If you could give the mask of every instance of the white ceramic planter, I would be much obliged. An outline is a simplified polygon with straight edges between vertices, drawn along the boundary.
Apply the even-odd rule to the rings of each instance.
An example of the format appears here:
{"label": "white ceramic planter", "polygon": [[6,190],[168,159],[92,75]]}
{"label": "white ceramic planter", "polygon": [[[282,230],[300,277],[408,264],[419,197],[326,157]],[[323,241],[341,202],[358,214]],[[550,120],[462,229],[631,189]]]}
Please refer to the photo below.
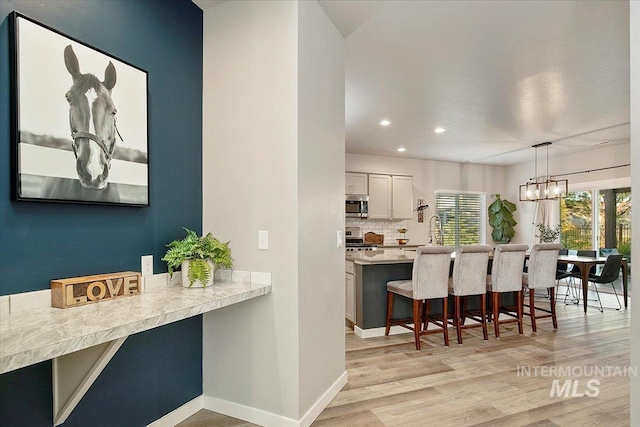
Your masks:
{"label": "white ceramic planter", "polygon": [[[191,285],[188,277],[188,270],[190,261],[182,261],[181,268],[181,279],[183,287],[200,288],[204,288],[205,284],[198,280]],[[215,268],[212,262],[207,262],[211,269],[211,273],[208,281],[206,284],[206,286],[212,286],[213,282]]]}

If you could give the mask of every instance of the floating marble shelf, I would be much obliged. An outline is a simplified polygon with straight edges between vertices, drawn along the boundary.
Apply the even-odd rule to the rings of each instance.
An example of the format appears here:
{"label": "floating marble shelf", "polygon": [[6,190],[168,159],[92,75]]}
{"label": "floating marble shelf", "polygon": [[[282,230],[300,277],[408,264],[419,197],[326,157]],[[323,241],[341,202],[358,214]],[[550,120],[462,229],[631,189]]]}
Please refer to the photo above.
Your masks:
{"label": "floating marble shelf", "polygon": [[191,289],[180,286],[165,286],[148,290],[137,296],[67,309],[49,308],[37,309],[25,312],[0,315],[0,374],[48,360],[91,347],[121,339],[136,333],[151,329],[260,296],[271,293],[271,284],[262,284],[218,282],[205,289]]}

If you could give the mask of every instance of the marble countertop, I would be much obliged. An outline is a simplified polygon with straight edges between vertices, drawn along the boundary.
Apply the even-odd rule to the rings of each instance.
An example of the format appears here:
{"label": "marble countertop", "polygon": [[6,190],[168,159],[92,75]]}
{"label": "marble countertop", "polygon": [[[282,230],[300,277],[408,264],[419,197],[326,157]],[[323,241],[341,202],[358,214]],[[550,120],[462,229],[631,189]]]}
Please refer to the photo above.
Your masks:
{"label": "marble countertop", "polygon": [[180,286],[168,286],[147,290],[140,295],[65,309],[49,307],[20,313],[4,314],[0,317],[0,374],[24,367],[143,331],[151,329],[260,296],[271,293],[271,285],[243,283],[217,282],[205,289],[193,289]]}
{"label": "marble countertop", "polygon": [[381,264],[413,263],[415,256],[415,250],[405,249],[384,249],[386,250],[366,251],[360,251],[346,252],[346,260],[352,261],[356,264],[368,265]]}

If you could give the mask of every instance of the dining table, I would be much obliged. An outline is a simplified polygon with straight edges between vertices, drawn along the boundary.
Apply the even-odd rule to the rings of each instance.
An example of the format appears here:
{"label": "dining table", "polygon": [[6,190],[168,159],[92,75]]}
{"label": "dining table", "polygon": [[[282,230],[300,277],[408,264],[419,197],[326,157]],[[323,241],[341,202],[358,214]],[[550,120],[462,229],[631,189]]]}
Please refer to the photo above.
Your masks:
{"label": "dining table", "polygon": [[[604,256],[596,256],[592,257],[588,256],[566,255],[558,255],[558,263],[568,264],[572,264],[578,267],[580,271],[580,277],[582,285],[583,307],[585,314],[587,311],[587,298],[588,290],[589,272],[592,267],[598,265],[603,265],[608,258]],[[623,296],[625,309],[628,309],[628,261],[624,258],[623,258],[621,267],[622,273]]]}

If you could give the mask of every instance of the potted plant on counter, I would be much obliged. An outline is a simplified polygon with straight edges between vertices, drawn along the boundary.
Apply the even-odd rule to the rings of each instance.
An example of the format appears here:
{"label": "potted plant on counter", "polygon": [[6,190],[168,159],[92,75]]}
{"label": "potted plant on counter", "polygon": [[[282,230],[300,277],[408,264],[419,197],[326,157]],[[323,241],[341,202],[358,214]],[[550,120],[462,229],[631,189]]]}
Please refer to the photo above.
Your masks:
{"label": "potted plant on counter", "polygon": [[180,240],[175,240],[167,245],[168,249],[162,260],[167,262],[169,274],[172,275],[175,270],[180,266],[182,277],[182,285],[185,287],[205,287],[212,284],[214,275],[215,267],[231,268],[233,263],[229,246],[229,242],[223,243],[217,239],[210,233],[203,237],[199,237],[196,232],[185,228],[187,236]]}

